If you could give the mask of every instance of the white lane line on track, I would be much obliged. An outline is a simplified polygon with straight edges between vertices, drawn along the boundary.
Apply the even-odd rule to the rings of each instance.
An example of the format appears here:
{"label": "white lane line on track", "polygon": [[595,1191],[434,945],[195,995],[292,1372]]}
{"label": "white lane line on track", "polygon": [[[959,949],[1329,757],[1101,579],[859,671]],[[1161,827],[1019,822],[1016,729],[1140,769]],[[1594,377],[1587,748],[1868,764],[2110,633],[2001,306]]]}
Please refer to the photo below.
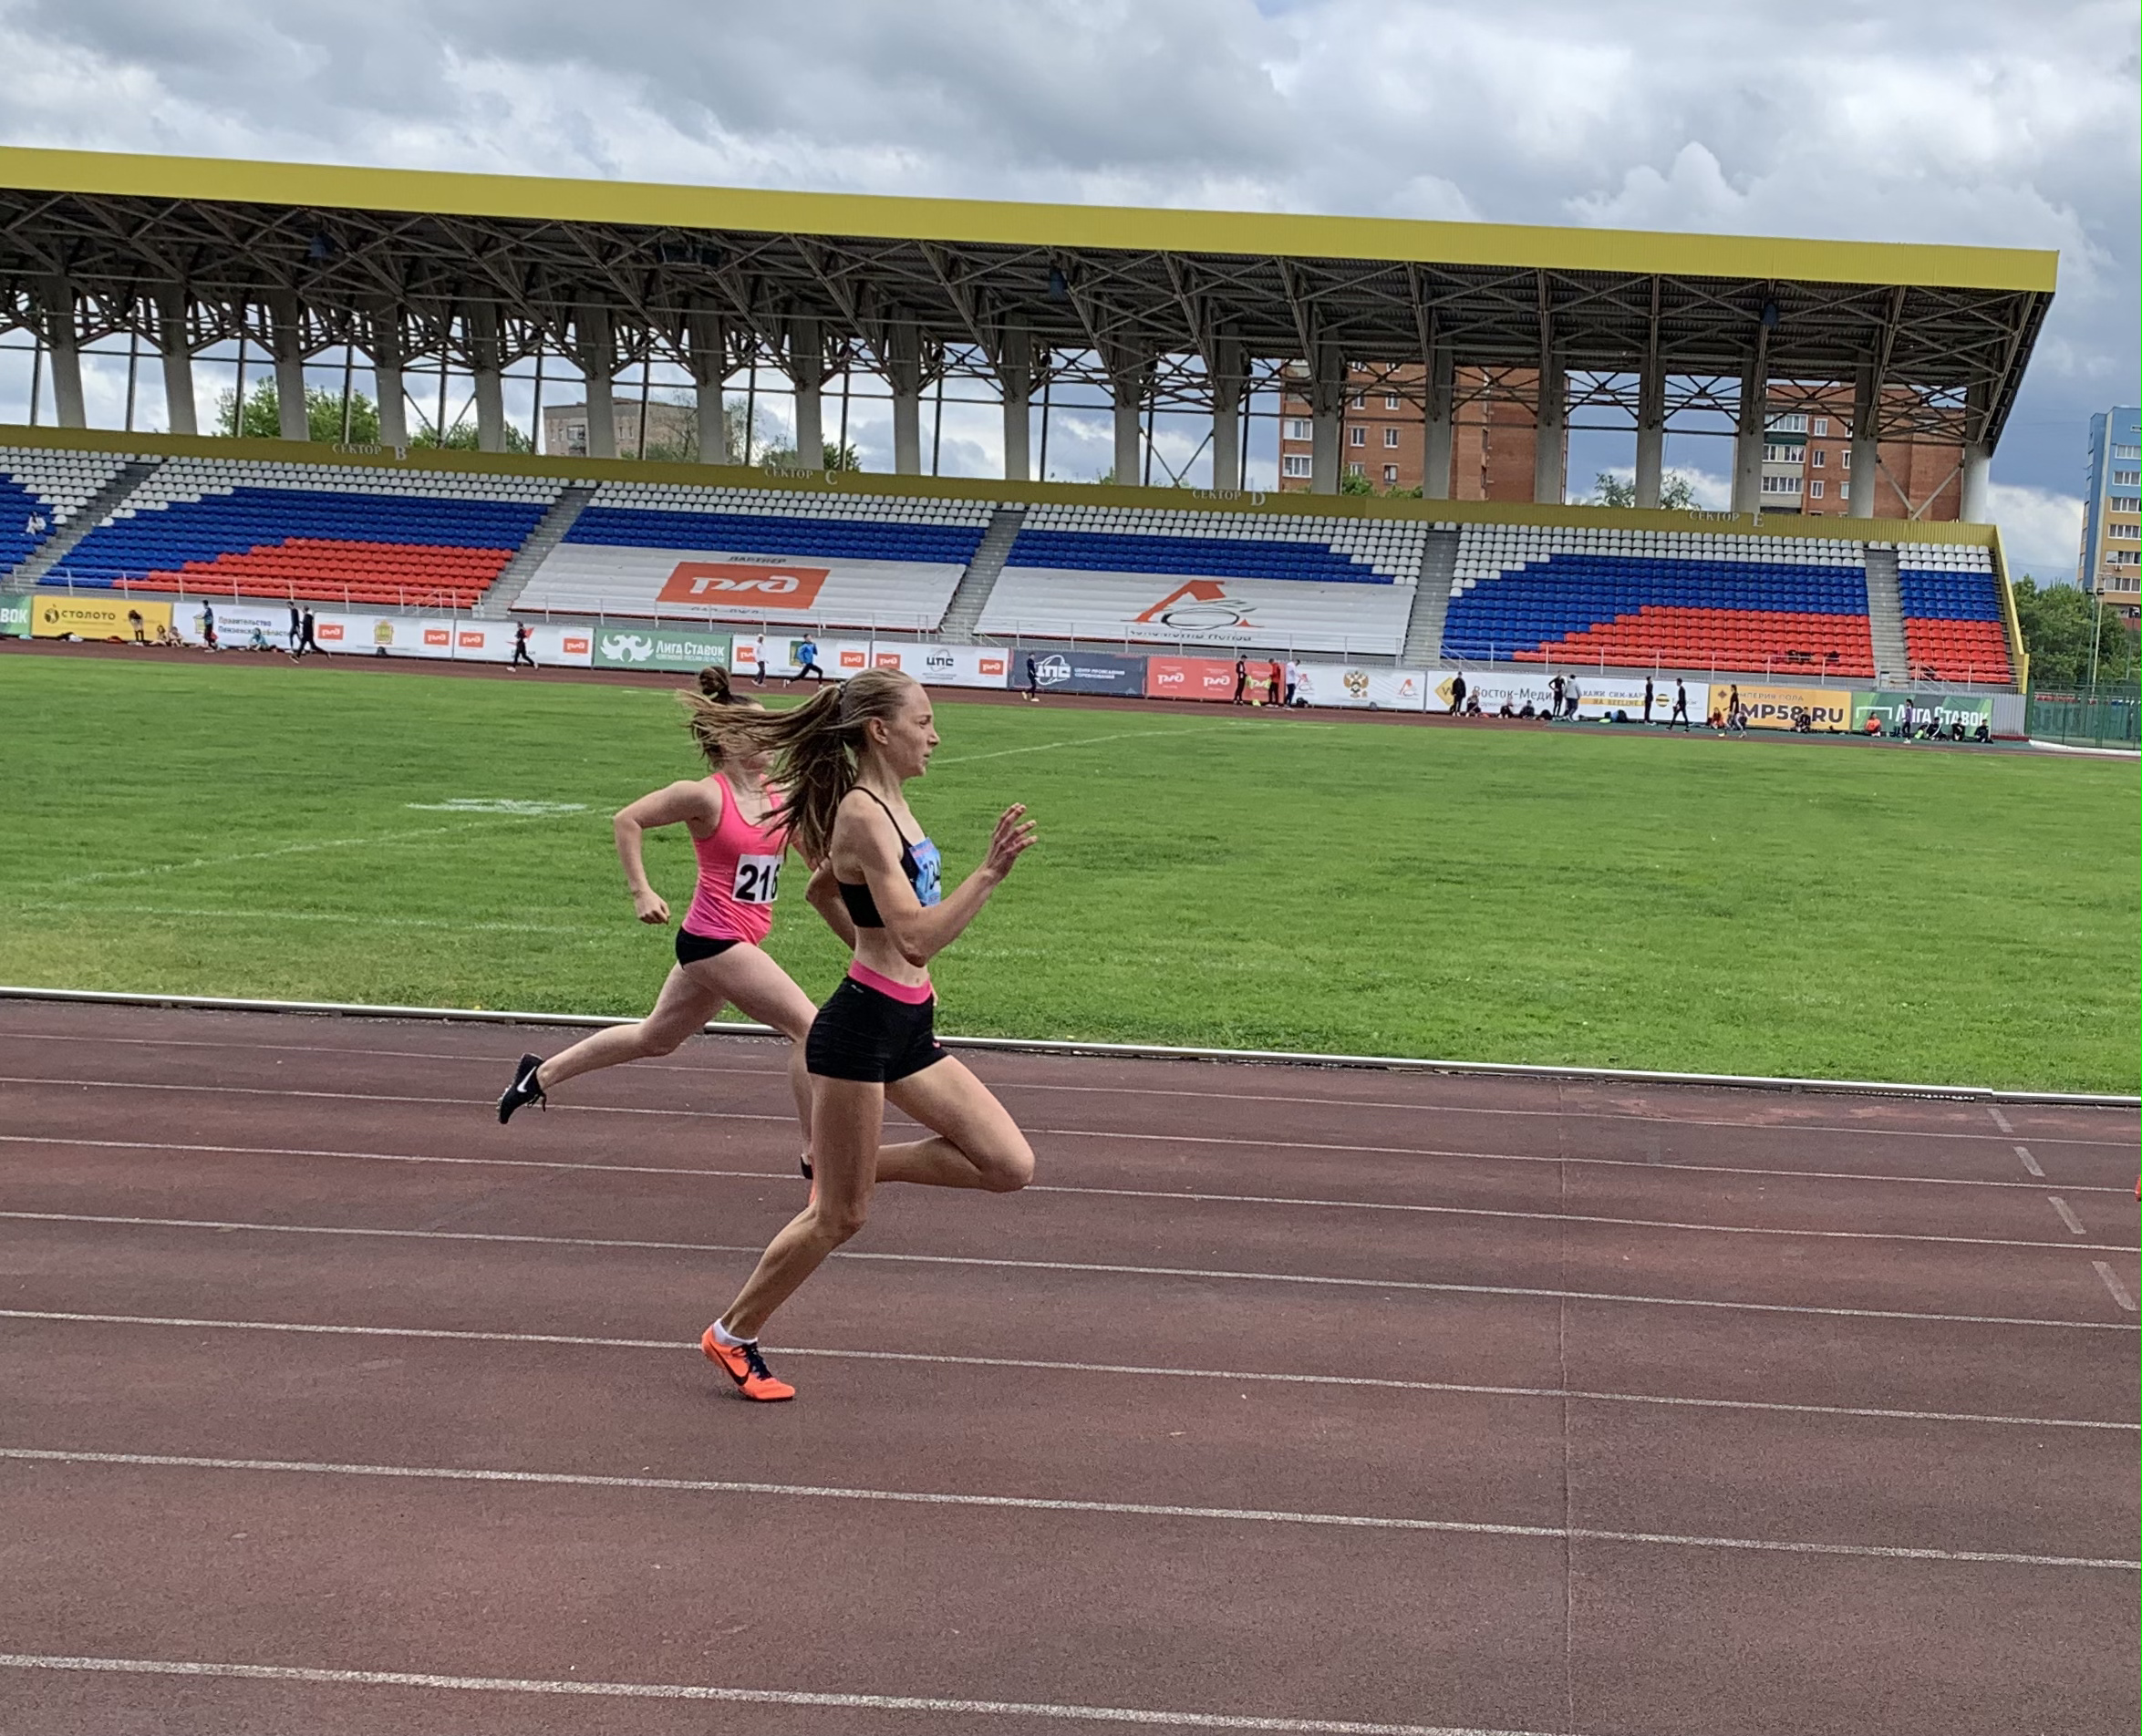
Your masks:
{"label": "white lane line on track", "polygon": [[1985,1106],[1996,1126],[2003,1135],[2013,1135],[2014,1131],[2007,1117],[1997,1104],[1989,1103]]}
{"label": "white lane line on track", "polygon": [[1987,1564],[2126,1571],[2142,1570],[2142,1561],[1915,1546],[1735,1537],[1421,1517],[1082,1500],[1070,1498],[782,1483],[743,1480],[679,1479],[592,1473],[98,1452],[0,1446],[0,1460],[83,1466],[180,1469],[718,1494],[1203,1521],[1221,1523],[1588,1542],[1878,1559]]}
{"label": "white lane line on track", "polygon": [[2137,1312],[2137,1304],[2106,1261],[2099,1260],[2091,1262],[2115,1303],[2129,1315]]}
{"label": "white lane line on track", "polygon": [[2027,1148],[2019,1144],[2013,1148],[2026,1171],[2031,1175],[2039,1179],[2044,1179],[2044,1173]]}
{"label": "white lane line on track", "polygon": [[2083,1235],[2087,1233],[2073,1210],[2062,1197],[2048,1195],[2049,1203],[2068,1230],[2075,1235]]}
{"label": "white lane line on track", "polygon": [[[1113,1188],[1061,1183],[1031,1183],[1024,1192],[1036,1194],[1501,1219],[1728,1235],[1926,1243],[1967,1246],[2075,1249],[2074,1243],[2037,1238],[1971,1237],[1928,1234],[1713,1224],[1682,1221],[1402,1203],[1256,1195],[1179,1190]],[[29,1134],[0,1135],[0,1143],[274,1157],[326,1158],[415,1165],[516,1168],[559,1172],[629,1174],[782,1183],[792,1172],[522,1159],[105,1140]],[[2126,1245],[2090,1245],[2088,1251],[2131,1252]]]}
{"label": "white lane line on track", "polygon": [[[1768,1169],[1582,1156],[1468,1152],[1460,1150],[1331,1143],[1299,1141],[1030,1126],[1022,1130],[1030,1135],[1171,1144],[1555,1165],[1571,1164],[1640,1169],[1651,1173],[1714,1173],[1798,1180],[2009,1189],[2032,1187],[2030,1183],[1982,1178],[1880,1175],[1862,1173]],[[0,1076],[0,1085],[142,1090],[354,1102],[378,1102],[406,1106],[495,1110],[495,1100],[418,1097],[409,1095],[203,1084]],[[556,1112],[784,1123],[794,1120],[790,1114],[629,1106],[560,1103]],[[2076,1183],[2071,1192],[2121,1192],[2113,1186]]]}
{"label": "white lane line on track", "polygon": [[[1087,1086],[1049,1081],[991,1080],[991,1090],[1091,1094],[1117,1097],[1151,1096],[1228,1103],[1260,1102],[1344,1110],[1387,1110],[1427,1115],[1468,1115],[1632,1122],[1638,1124],[1721,1129],[1743,1133],[1837,1134],[1862,1137],[1998,1142],[2002,1135],[1957,1130],[1919,1130],[1817,1123],[1792,1123],[1644,1114],[1604,1110],[1568,1109],[1550,1110],[1237,1091],[1206,1091],[1133,1085]],[[166,1038],[132,1038],[85,1033],[10,1031],[10,1039],[164,1048],[202,1048],[439,1061],[497,1069],[511,1067],[511,1056],[387,1049],[354,1046],[280,1044]],[[693,1074],[713,1078],[751,1077],[785,1080],[785,1069],[693,1065],[649,1059],[633,1063],[635,1070]],[[2106,1139],[2037,1135],[2040,1143],[2126,1148],[2135,1144],[2134,1134]],[[779,1038],[740,1031],[731,1041],[774,1042]],[[981,1056],[984,1061],[1003,1060],[1002,1056]]]}
{"label": "white lane line on track", "polygon": [[[843,1248],[831,1257],[840,1261],[1292,1285],[1412,1293],[1488,1296],[1796,1316],[2106,1331],[2135,1331],[2122,1323],[1780,1304],[1355,1276],[864,1251]],[[594,1238],[423,1229],[321,1225],[0,1210],[0,1221],[407,1240],[706,1254],[761,1255],[759,1245],[714,1245],[629,1238]]]}
{"label": "white lane line on track", "polygon": [[774,1706],[989,1716],[1172,1728],[1281,1733],[1285,1736],[1547,1736],[1551,1733],[1437,1725],[1403,1724],[1071,1704],[769,1690],[699,1685],[457,1676],[425,1672],[367,1670],[250,1664],[0,1653],[0,1667],[78,1673],[92,1672],[255,1680],[321,1686],[364,1686],[533,1695],[721,1702]]}
{"label": "white lane line on track", "polygon": [[[1738,1410],[1894,1421],[2093,1430],[2132,1433],[2142,1430],[2139,1422],[1871,1408],[1347,1376],[1092,1363],[1051,1359],[968,1356],[783,1345],[780,1356],[935,1366],[992,1368],[1098,1375],[1446,1393],[1459,1395]],[[0,1308],[0,1319],[186,1329],[212,1329],[266,1333],[626,1349],[701,1355],[698,1341],[383,1326],[280,1322]]]}

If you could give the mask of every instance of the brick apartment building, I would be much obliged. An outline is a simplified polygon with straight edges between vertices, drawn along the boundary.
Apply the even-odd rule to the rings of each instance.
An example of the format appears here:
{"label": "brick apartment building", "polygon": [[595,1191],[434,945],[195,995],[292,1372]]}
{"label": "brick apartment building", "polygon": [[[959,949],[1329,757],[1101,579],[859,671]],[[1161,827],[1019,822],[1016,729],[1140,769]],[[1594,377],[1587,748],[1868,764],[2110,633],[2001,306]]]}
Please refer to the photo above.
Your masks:
{"label": "brick apartment building", "polygon": [[[1537,388],[1535,370],[1462,368],[1455,375],[1451,499],[1530,502],[1534,494],[1537,432],[1530,403]],[[1843,387],[1811,398],[1796,393],[1792,408],[1779,403],[1769,413],[1761,493],[1765,512],[1846,516],[1851,502],[1851,392]],[[1410,494],[1422,487],[1425,462],[1424,369],[1411,367],[1350,367],[1340,436],[1340,474],[1366,480],[1377,493]],[[1962,448],[1953,443],[1882,442],[1874,516],[1950,521],[1960,517]],[[1311,475],[1310,408],[1307,398],[1288,393],[1281,401],[1280,491],[1308,492]],[[1570,477],[1567,491],[1578,499],[1589,493],[1588,479]]]}

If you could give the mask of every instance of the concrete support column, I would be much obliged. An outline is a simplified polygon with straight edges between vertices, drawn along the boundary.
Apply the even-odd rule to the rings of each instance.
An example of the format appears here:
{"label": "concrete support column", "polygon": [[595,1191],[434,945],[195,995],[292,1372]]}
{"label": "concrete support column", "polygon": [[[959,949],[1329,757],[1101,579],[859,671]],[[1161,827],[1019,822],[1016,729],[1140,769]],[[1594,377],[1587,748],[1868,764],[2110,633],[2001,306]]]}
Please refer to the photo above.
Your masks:
{"label": "concrete support column", "polygon": [[174,434],[194,435],[198,428],[187,317],[188,301],[183,290],[172,285],[160,291],[156,296],[158,340],[166,399],[168,429]]}
{"label": "concrete support column", "polygon": [[920,418],[922,382],[919,335],[914,325],[896,324],[888,331],[885,367],[892,397],[894,458],[896,474],[920,475]]}
{"label": "concrete support column", "polygon": [[728,370],[725,334],[719,313],[708,307],[694,308],[688,316],[686,363],[694,378],[698,430],[698,462],[726,466],[738,460],[730,447],[723,391]]}
{"label": "concrete support column", "polygon": [[60,427],[85,428],[87,424],[73,286],[63,276],[44,279],[39,291],[44,333],[50,368],[56,419]]}
{"label": "concrete support column", "polygon": [[309,441],[310,429],[305,399],[305,356],[301,311],[295,293],[285,291],[271,294],[267,303],[270,320],[270,337],[278,407],[278,437],[285,441]]}
{"label": "concrete support column", "polygon": [[1962,456],[1960,519],[1971,522],[1987,522],[1990,519],[1988,498],[1990,451],[1984,445],[1975,443],[1965,446]]}
{"label": "concrete support column", "polygon": [[1241,408],[1246,384],[1244,350],[1240,340],[1227,336],[1214,339],[1209,362],[1209,382],[1212,397],[1212,486],[1216,489],[1234,490],[1241,486],[1242,442]]}
{"label": "concrete support column", "polygon": [[1544,359],[1538,377],[1537,393],[1534,503],[1563,505],[1567,481],[1567,380],[1563,356],[1557,352],[1550,352]]}
{"label": "concrete support column", "polygon": [[1634,481],[1634,504],[1640,509],[1657,509],[1661,503],[1663,471],[1663,446],[1666,420],[1664,367],[1656,357],[1647,359],[1640,373]]}
{"label": "concrete support column", "polygon": [[1428,367],[1428,399],[1424,450],[1423,498],[1444,500],[1453,498],[1454,404],[1454,356],[1446,345],[1438,343],[1432,353]]}
{"label": "concrete support column", "polygon": [[1104,358],[1111,382],[1113,411],[1113,471],[1117,486],[1135,487],[1143,485],[1143,412],[1152,370],[1151,358],[1129,350],[1111,350]]}
{"label": "concrete support column", "polygon": [[1030,410],[1034,369],[1031,334],[1023,322],[1012,322],[1003,328],[998,370],[1002,396],[1004,475],[1006,480],[1027,481],[1030,475]]}
{"label": "concrete support column", "polygon": [[464,311],[464,333],[471,367],[479,451],[503,452],[506,443],[502,381],[502,353],[498,310],[494,304],[480,301]]}
{"label": "concrete support column", "polygon": [[1862,367],[1854,380],[1854,408],[1849,458],[1850,490],[1847,517],[1870,518],[1875,515],[1878,477],[1879,386],[1871,367]]}
{"label": "concrete support column", "polygon": [[788,371],[793,386],[795,463],[809,468],[818,468],[823,464],[823,347],[820,324],[814,319],[791,320],[788,328]]}
{"label": "concrete support column", "polygon": [[1767,369],[1765,354],[1759,347],[1744,369],[1736,426],[1733,478],[1731,509],[1735,514],[1758,515],[1762,505],[1761,482],[1765,447],[1764,433],[1767,416]]}
{"label": "concrete support column", "polygon": [[1344,357],[1336,344],[1319,343],[1312,360],[1309,396],[1311,411],[1311,493],[1336,494],[1340,487],[1341,440],[1346,383]]}
{"label": "concrete support column", "polygon": [[398,315],[390,307],[376,311],[372,317],[371,356],[381,445],[393,448],[402,448],[408,445],[406,403],[403,378],[404,354]]}
{"label": "concrete support column", "polygon": [[612,460],[618,456],[614,391],[616,356],[612,325],[608,309],[596,304],[583,304],[576,307],[574,325],[576,356],[585,381],[588,457]]}

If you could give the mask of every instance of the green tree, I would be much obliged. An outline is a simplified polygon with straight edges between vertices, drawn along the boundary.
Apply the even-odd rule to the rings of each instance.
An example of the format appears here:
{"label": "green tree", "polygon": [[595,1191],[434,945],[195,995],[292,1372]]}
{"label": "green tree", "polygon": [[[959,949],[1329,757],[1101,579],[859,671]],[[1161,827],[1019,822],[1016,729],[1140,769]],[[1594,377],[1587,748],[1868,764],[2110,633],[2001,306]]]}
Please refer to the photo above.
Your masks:
{"label": "green tree", "polygon": [[1356,496],[1373,496],[1376,491],[1374,484],[1363,470],[1350,469],[1341,476],[1340,492],[1344,495]]}
{"label": "green tree", "polygon": [[[1625,480],[1610,472],[1599,472],[1595,480],[1594,503],[1610,507],[1633,508],[1636,503],[1636,491],[1633,479]],[[1669,471],[1661,477],[1660,507],[1664,511],[1694,511],[1698,505],[1692,480],[1683,472]]]}
{"label": "green tree", "polygon": [[2070,584],[2055,583],[2041,588],[2033,576],[2026,575],[2013,582],[2018,620],[2031,661],[2030,676],[2033,688],[2083,686],[2091,679],[2095,648],[2096,681],[2101,685],[2129,682],[2135,676],[2134,640],[2121,614]]}
{"label": "green tree", "polygon": [[[426,428],[411,438],[409,443],[413,450],[479,450],[478,431],[472,423],[464,419],[448,429],[443,440],[433,429]],[[512,453],[533,453],[533,448],[531,438],[509,423],[503,430],[504,443],[502,450]]]}
{"label": "green tree", "polygon": [[[308,388],[305,393],[309,439],[317,443],[377,444],[380,433],[378,408],[367,395],[353,391],[349,400],[347,436],[345,432],[344,403],[340,394],[322,388]],[[221,435],[274,440],[281,438],[279,398],[275,383],[265,380],[248,391],[242,413],[234,388],[219,395],[216,427]]]}

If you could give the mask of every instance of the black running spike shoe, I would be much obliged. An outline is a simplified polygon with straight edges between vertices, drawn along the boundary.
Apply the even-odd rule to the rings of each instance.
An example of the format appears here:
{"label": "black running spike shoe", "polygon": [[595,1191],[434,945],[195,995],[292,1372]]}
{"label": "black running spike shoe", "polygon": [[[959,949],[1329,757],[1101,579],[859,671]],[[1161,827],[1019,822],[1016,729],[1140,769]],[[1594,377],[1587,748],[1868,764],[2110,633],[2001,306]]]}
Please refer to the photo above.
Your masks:
{"label": "black running spike shoe", "polygon": [[512,1080],[498,1100],[498,1118],[502,1124],[508,1122],[515,1111],[532,1102],[547,1108],[547,1100],[537,1080],[543,1057],[525,1053],[517,1066]]}

